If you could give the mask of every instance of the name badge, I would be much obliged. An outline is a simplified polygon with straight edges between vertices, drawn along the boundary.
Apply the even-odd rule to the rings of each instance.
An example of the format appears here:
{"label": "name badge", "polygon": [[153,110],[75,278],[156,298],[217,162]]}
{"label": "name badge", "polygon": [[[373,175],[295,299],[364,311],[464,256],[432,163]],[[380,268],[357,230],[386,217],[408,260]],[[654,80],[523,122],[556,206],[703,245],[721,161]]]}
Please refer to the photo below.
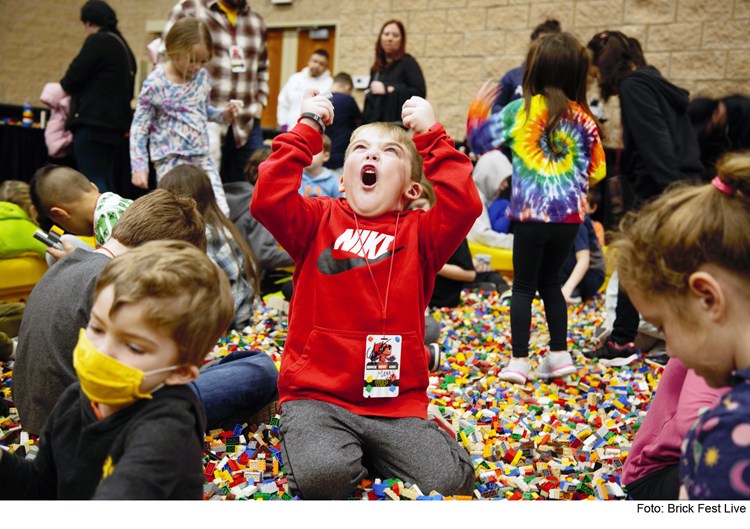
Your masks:
{"label": "name badge", "polygon": [[367,398],[385,398],[398,396],[399,391],[402,339],[400,335],[385,335],[367,335],[365,352],[366,356],[365,365],[363,395]]}
{"label": "name badge", "polygon": [[240,47],[235,45],[230,47],[229,49],[231,64],[231,71],[235,73],[242,73],[246,72],[246,61],[244,55],[244,51]]}

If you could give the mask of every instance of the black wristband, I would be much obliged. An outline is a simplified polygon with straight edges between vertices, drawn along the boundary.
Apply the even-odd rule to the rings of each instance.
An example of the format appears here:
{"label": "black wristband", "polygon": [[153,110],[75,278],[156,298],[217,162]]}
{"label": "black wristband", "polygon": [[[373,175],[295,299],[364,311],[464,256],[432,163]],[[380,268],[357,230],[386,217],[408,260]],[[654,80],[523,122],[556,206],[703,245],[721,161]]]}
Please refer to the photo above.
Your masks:
{"label": "black wristband", "polygon": [[320,133],[323,134],[326,128],[324,123],[322,119],[317,115],[309,112],[304,112],[306,113],[301,114],[298,122],[304,118],[308,118],[313,120],[319,125],[320,129]]}

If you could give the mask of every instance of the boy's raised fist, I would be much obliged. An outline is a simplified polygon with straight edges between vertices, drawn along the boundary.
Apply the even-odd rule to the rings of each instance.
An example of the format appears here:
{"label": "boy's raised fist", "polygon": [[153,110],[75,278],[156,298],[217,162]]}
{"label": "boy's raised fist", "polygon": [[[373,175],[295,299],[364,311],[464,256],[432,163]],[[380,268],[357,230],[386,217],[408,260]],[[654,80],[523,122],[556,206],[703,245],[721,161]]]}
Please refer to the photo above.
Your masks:
{"label": "boy's raised fist", "polygon": [[436,122],[434,111],[430,103],[418,96],[414,96],[405,102],[402,108],[402,119],[405,126],[411,129],[416,133],[423,133],[428,131]]}
{"label": "boy's raised fist", "polygon": [[[304,94],[300,114],[311,113],[320,117],[325,125],[329,125],[333,122],[334,114],[334,110],[330,101],[322,95],[319,95],[319,90],[314,88],[307,88]],[[313,123],[315,121],[309,120]]]}

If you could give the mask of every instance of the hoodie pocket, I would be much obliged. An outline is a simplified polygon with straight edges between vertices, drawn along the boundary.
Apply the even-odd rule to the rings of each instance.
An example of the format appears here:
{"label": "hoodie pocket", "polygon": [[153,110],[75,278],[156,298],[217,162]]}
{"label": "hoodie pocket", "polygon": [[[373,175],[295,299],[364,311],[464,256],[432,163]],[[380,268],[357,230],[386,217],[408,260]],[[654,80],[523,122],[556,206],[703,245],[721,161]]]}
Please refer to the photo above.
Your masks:
{"label": "hoodie pocket", "polygon": [[[326,393],[355,404],[361,404],[368,400],[363,395],[367,336],[374,333],[354,331],[342,331],[315,327],[311,333],[300,358],[286,370],[282,375],[289,390],[294,393]],[[428,381],[427,366],[423,348],[418,341],[416,332],[400,333],[403,340],[400,375],[399,380],[400,394],[418,387],[426,388]]]}

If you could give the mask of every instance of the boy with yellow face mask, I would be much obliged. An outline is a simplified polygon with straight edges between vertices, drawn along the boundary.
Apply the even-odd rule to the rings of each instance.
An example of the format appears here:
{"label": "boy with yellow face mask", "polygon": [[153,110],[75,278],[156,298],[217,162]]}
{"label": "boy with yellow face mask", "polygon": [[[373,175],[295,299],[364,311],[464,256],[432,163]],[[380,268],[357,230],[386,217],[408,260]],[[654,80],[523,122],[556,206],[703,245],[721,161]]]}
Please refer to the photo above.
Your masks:
{"label": "boy with yellow face mask", "polygon": [[202,252],[187,242],[154,240],[117,257],[106,266],[97,283],[88,327],[82,330],[72,358],[80,382],[69,386],[55,406],[40,440],[37,458],[26,460],[0,452],[0,499],[202,499],[203,485],[202,448],[206,419],[201,403],[187,384],[197,378],[202,360],[232,321],[234,307],[227,277]]}

